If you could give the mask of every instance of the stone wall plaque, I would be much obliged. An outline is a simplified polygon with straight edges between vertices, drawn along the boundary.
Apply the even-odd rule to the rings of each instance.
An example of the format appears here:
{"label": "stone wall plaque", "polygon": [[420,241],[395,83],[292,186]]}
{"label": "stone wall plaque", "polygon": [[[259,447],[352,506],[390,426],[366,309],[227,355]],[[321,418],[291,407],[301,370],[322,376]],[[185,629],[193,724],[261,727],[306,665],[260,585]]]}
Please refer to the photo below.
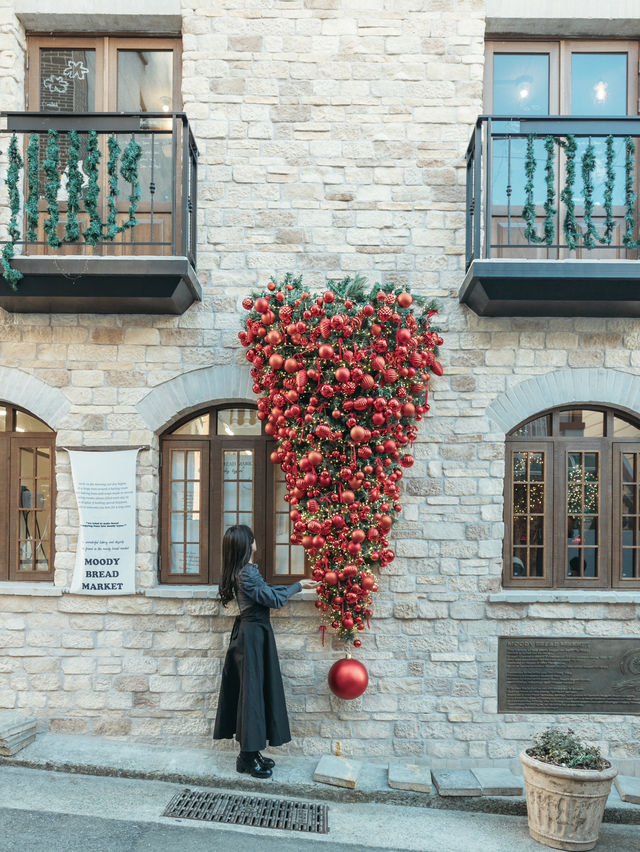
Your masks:
{"label": "stone wall plaque", "polygon": [[640,714],[640,638],[562,638],[525,636],[525,637],[498,637],[498,713],[553,713]]}

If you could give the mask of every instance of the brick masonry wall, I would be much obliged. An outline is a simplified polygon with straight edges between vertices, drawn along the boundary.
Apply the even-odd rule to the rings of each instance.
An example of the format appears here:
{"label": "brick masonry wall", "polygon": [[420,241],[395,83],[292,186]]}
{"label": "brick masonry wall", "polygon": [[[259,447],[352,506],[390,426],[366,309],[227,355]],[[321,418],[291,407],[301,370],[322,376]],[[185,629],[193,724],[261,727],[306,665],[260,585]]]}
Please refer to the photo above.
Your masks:
{"label": "brick masonry wall", "polygon": [[[313,604],[295,600],[274,618],[294,738],[289,750],[320,755],[340,743],[345,754],[428,756],[434,765],[507,763],[550,717],[496,714],[497,635],[638,636],[638,604],[579,603],[490,602],[487,596],[500,590],[504,435],[488,417],[489,406],[523,381],[552,371],[602,367],[637,375],[640,323],[631,320],[481,319],[458,305],[465,228],[464,153],[474,120],[482,110],[484,3],[480,0],[271,0],[209,0],[183,6],[183,98],[199,147],[199,273],[206,299],[181,317],[0,314],[0,399],[29,375],[61,395],[71,407],[56,424],[59,445],[149,444],[139,457],[138,588],[152,591],[156,584],[158,495],[157,436],[136,407],[154,387],[203,368],[245,365],[237,340],[241,298],[273,272],[301,271],[310,286],[347,273],[404,283],[442,301],[445,377],[433,381],[432,412],[422,426],[415,464],[404,480],[403,515],[392,534],[398,559],[382,573],[374,620],[360,655],[370,671],[370,688],[360,700],[344,703],[329,694],[325,675],[342,649],[334,642],[321,646]],[[103,598],[3,595],[0,591],[0,705],[35,712],[43,729],[149,742],[209,746],[221,665],[233,618],[212,599],[151,597]],[[56,588],[69,586],[79,524],[67,454],[57,453]],[[601,742],[628,772],[635,772],[640,725],[634,717],[559,718]],[[10,71],[0,81],[2,108],[22,108],[24,35],[8,4],[0,5],[0,59]],[[167,424],[181,413],[167,408]]]}

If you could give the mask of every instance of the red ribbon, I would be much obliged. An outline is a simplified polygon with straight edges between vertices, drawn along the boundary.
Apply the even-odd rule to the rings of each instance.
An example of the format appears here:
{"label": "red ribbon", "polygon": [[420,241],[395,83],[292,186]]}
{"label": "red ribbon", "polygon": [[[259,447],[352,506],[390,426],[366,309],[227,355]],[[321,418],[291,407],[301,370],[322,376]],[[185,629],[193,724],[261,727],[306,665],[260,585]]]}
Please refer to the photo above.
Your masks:
{"label": "red ribbon", "polygon": [[322,645],[324,648],[325,641],[324,643],[325,637],[326,626],[325,625],[321,625],[318,629],[320,630],[318,631],[322,631]]}

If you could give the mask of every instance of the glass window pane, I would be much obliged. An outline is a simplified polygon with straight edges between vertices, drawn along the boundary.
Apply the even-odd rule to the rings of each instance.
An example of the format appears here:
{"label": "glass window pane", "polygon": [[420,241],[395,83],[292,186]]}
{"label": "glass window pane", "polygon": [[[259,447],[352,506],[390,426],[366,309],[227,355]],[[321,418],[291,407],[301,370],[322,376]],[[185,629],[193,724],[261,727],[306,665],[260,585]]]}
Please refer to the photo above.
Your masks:
{"label": "glass window pane", "polygon": [[637,554],[637,549],[625,548],[624,547],[622,557],[623,562],[622,567],[622,574],[623,578],[631,579],[638,575],[636,574]]}
{"label": "glass window pane", "polygon": [[515,482],[522,482],[527,480],[527,453],[513,453],[513,478]]}
{"label": "glass window pane", "polygon": [[45,447],[37,447],[36,464],[36,474],[39,479],[50,479],[51,464],[50,449]]}
{"label": "glass window pane", "polygon": [[512,563],[512,577],[523,577],[527,576],[528,556],[528,552],[527,548],[515,548]]}
{"label": "glass window pane", "polygon": [[529,478],[533,481],[541,481],[544,479],[543,458],[543,453],[530,453],[530,469]]}
{"label": "glass window pane", "polygon": [[276,566],[275,571],[276,575],[289,575],[289,549],[288,545],[285,546],[281,545],[276,545]]}
{"label": "glass window pane", "polygon": [[188,451],[186,454],[186,478],[190,480],[200,480],[200,451]]}
{"label": "glass window pane", "polygon": [[95,50],[63,48],[40,48],[40,109],[44,112],[61,112],[82,113],[95,112],[96,61]]}
{"label": "glass window pane", "polygon": [[200,549],[198,543],[190,543],[186,545],[185,562],[185,570],[187,574],[198,574],[200,570]]}
{"label": "glass window pane", "polygon": [[187,516],[187,541],[194,543],[198,543],[200,539],[200,516],[196,513],[189,513]]}
{"label": "glass window pane", "polygon": [[247,482],[240,482],[238,486],[238,507],[240,511],[249,512],[252,510],[253,496],[253,485],[251,481]]}
{"label": "glass window pane", "polygon": [[185,451],[171,450],[171,475],[173,479],[184,479],[185,471]]}
{"label": "glass window pane", "polygon": [[627,114],[627,53],[573,53],[571,59],[571,114],[583,116],[607,116]]}
{"label": "glass window pane", "polygon": [[635,481],[635,463],[636,459],[635,454],[624,454],[622,457],[622,475],[623,481],[630,482]]}
{"label": "glass window pane", "polygon": [[584,571],[583,576],[589,578],[597,578],[597,550],[594,548],[584,548],[583,552],[584,566]]}
{"label": "glass window pane", "polygon": [[41,420],[25,412],[17,410],[16,413],[16,431],[21,433],[30,432],[51,432],[54,431]]}
{"label": "glass window pane", "polygon": [[35,450],[32,448],[20,448],[20,474],[21,478],[32,478],[35,473]]}
{"label": "glass window pane", "polygon": [[530,549],[530,576],[537,577],[544,577],[544,550],[540,547],[536,547]]}
{"label": "glass window pane", "polygon": [[561,411],[559,414],[559,432],[561,437],[579,438],[580,437],[591,438],[604,437],[604,413],[586,409],[580,410]]}
{"label": "glass window pane", "polygon": [[515,116],[524,115],[547,115],[549,111],[549,54],[506,53],[493,55],[493,113],[497,115]]}
{"label": "glass window pane", "polygon": [[239,462],[238,479],[242,481],[251,481],[253,477],[253,451],[241,451],[239,454]]}
{"label": "glass window pane", "polygon": [[577,548],[568,548],[568,577],[576,577],[581,576],[580,550]]}
{"label": "glass window pane", "polygon": [[622,438],[637,438],[640,434],[640,428],[629,422],[619,417],[614,417],[614,436]]}
{"label": "glass window pane", "polygon": [[287,513],[281,512],[276,513],[276,542],[282,544],[288,544],[290,535],[290,521]]}
{"label": "glass window pane", "polygon": [[7,427],[8,412],[6,408],[0,405],[0,431],[6,431]]}
{"label": "glass window pane", "polygon": [[237,494],[237,488],[238,490],[237,482],[233,481],[225,481],[223,491],[223,503],[225,511],[235,511],[238,509]]}
{"label": "glass window pane", "polygon": [[237,453],[234,451],[226,451],[223,455],[223,475],[225,480],[236,480],[238,475],[238,462]]}
{"label": "glass window pane", "polygon": [[217,414],[217,434],[221,436],[258,435],[262,434],[262,424],[257,415],[257,410],[252,408],[243,408],[239,409],[227,409],[219,410]]}
{"label": "glass window pane", "polygon": [[184,481],[178,481],[176,482],[172,482],[171,487],[171,510],[176,511],[183,511],[185,508],[185,485]]}
{"label": "glass window pane", "polygon": [[117,99],[117,111],[122,112],[172,112],[174,108],[173,99],[173,52],[169,50],[118,50],[117,69],[118,78]]}
{"label": "glass window pane", "polygon": [[184,573],[184,546],[181,544],[171,544],[170,574],[180,574]]}
{"label": "glass window pane", "polygon": [[551,433],[551,417],[547,415],[530,421],[511,433],[514,437],[525,439],[530,438],[548,437]]}
{"label": "glass window pane", "polygon": [[193,419],[174,430],[173,434],[184,434],[201,436],[203,435],[208,436],[209,432],[209,414],[204,414]]}
{"label": "glass window pane", "polygon": [[304,549],[300,546],[292,546],[290,549],[290,573],[299,575],[304,573]]}
{"label": "glass window pane", "polygon": [[531,485],[530,488],[529,511],[532,513],[541,513],[544,509],[544,485]]}
{"label": "glass window pane", "polygon": [[184,542],[184,515],[179,512],[173,512],[171,515],[171,538],[172,542]]}

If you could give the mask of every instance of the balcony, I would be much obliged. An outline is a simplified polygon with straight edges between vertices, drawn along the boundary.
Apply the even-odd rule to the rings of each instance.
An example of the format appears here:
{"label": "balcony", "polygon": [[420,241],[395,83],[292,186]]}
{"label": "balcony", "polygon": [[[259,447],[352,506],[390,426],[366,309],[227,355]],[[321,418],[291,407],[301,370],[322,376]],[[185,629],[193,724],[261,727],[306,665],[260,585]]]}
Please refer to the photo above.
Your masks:
{"label": "balcony", "polygon": [[638,260],[638,176],[635,153],[640,132],[640,117],[599,118],[564,116],[520,117],[480,116],[467,150],[466,274],[458,298],[479,316],[565,316],[640,317],[640,264]]}
{"label": "balcony", "polygon": [[0,274],[0,306],[9,312],[66,313],[126,313],[181,314],[203,294],[196,274],[197,148],[184,113],[136,114],[4,113],[7,131],[1,131],[0,147],[9,154],[2,181],[8,188],[10,241],[4,241]]}

